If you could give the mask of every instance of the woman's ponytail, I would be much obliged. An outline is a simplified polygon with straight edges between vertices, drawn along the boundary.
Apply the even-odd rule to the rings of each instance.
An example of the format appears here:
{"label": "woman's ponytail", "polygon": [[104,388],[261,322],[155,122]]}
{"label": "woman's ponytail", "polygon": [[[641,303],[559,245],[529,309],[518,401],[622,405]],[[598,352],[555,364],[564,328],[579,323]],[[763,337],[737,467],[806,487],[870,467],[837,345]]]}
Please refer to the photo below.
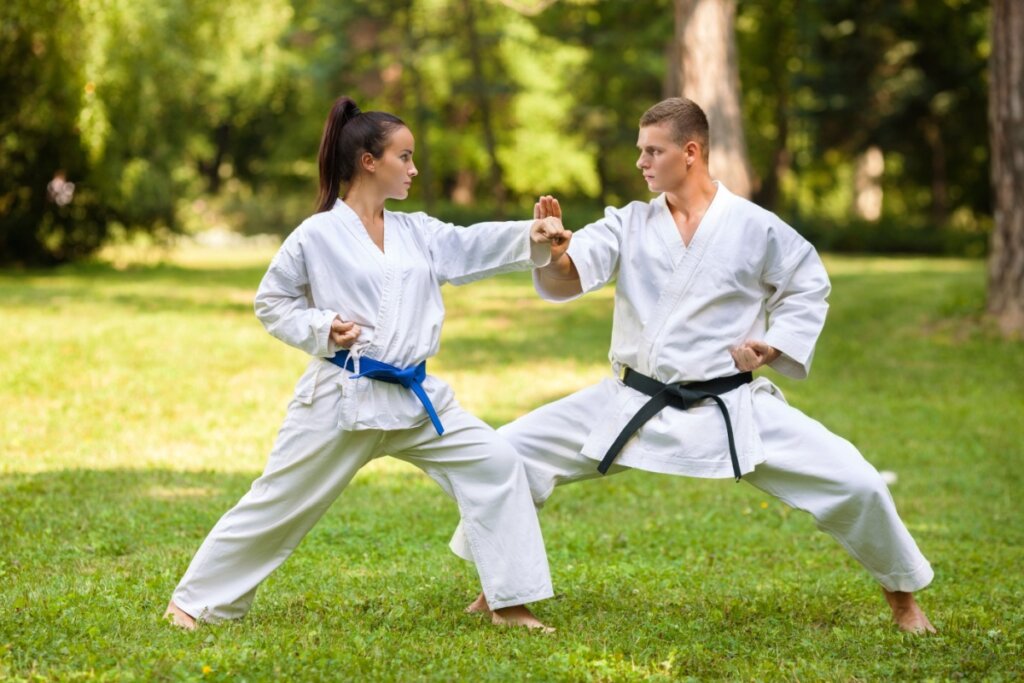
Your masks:
{"label": "woman's ponytail", "polygon": [[320,183],[318,201],[318,211],[326,211],[332,208],[338,195],[342,178],[340,151],[341,134],[346,124],[360,114],[359,108],[351,97],[341,96],[334,103],[325,124],[319,150],[319,171]]}
{"label": "woman's ponytail", "polygon": [[342,95],[334,103],[325,123],[318,156],[320,178],[317,212],[329,211],[334,205],[338,197],[341,184],[351,182],[358,169],[359,156],[366,151],[379,159],[382,155],[388,138],[394,129],[405,125],[398,117],[382,112],[361,112],[353,99]]}

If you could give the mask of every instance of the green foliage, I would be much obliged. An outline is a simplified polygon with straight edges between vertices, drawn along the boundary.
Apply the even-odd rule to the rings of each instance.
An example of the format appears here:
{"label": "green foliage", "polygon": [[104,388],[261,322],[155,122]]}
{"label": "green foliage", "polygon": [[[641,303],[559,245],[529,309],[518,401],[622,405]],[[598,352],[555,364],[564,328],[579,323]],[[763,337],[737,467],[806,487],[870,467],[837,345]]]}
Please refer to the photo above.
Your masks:
{"label": "green foliage", "polygon": [[[116,235],[229,227],[247,232],[287,232],[307,214],[317,187],[316,152],[325,115],[337,95],[352,94],[364,109],[392,110],[408,122],[416,136],[419,174],[412,198],[431,212],[493,217],[516,215],[539,194],[555,193],[566,203],[594,209],[649,196],[634,167],[636,120],[670,88],[674,34],[673,0],[510,2],[475,0],[271,0],[259,3],[143,0],[137,2],[13,0],[0,7],[0,84],[6,94],[0,107],[0,263],[56,263],[84,257]],[[834,246],[857,243],[872,249],[902,248],[886,225],[932,225],[910,240],[930,251],[983,242],[990,216],[985,88],[987,3],[977,0],[918,3],[742,0],[736,23],[748,145],[759,185],[756,200]],[[883,221],[864,227],[878,240],[836,236],[856,220],[853,208],[856,159],[871,146],[885,152]],[[75,187],[58,202],[46,186],[62,178]]]}
{"label": "green foliage", "polygon": [[547,35],[579,48],[588,58],[564,75],[575,101],[570,126],[559,132],[581,134],[589,141],[594,154],[593,163],[599,185],[597,195],[600,205],[620,205],[646,194],[646,189],[635,169],[637,123],[643,112],[662,97],[668,67],[666,59],[673,36],[673,3],[669,0],[647,0],[643,2],[557,2],[533,21]]}
{"label": "green foliage", "polygon": [[[495,628],[461,610],[477,591],[475,573],[444,546],[458,513],[427,476],[384,458],[364,469],[282,568],[263,585],[247,619],[183,634],[159,620],[171,590],[210,527],[259,473],[305,358],[267,335],[252,316],[250,300],[271,253],[181,254],[175,261],[114,267],[102,263],[0,276],[0,324],[7,333],[0,377],[0,678],[7,680],[553,680],[1015,680],[1019,675],[1024,617],[1016,606],[1024,595],[1024,528],[1018,496],[1024,474],[1024,354],[983,323],[984,264],[961,260],[825,258],[834,283],[830,318],[809,381],[777,380],[791,402],[854,442],[876,466],[900,475],[892,491],[904,519],[936,570],[936,582],[919,597],[941,634],[923,639],[902,635],[892,627],[877,588],[855,561],[806,516],[744,484],[633,473],[561,488],[540,513],[558,597],[535,607],[559,631],[551,636]],[[452,383],[462,404],[495,425],[605,376],[612,298],[607,290],[561,307],[539,301],[526,275],[515,275],[445,291],[448,314],[442,349],[431,370]]]}
{"label": "green foliage", "polygon": [[[851,250],[976,254],[984,252],[991,218],[987,143],[985,65],[987,46],[988,3],[979,1],[911,3],[837,1],[825,3],[769,2],[750,0],[741,3],[737,24],[745,118],[752,163],[762,179],[756,199],[803,229],[822,248]],[[880,221],[858,220],[854,211],[857,159],[871,147],[884,154],[884,170],[877,183],[884,196]]]}
{"label": "green foliage", "polygon": [[802,235],[821,249],[838,252],[859,253],[914,254],[983,256],[987,250],[989,225],[983,228],[970,223],[960,226],[939,229],[927,223],[887,216],[875,221],[848,219],[837,221],[804,216],[795,226]]}
{"label": "green foliage", "polygon": [[[76,39],[82,28],[75,10],[56,0],[29,3],[5,3],[0,10],[0,89],[5,93],[0,102],[0,263],[15,260],[50,262],[84,256],[99,246],[106,235],[109,212],[99,192],[81,181],[90,167],[86,149],[75,129],[84,94],[80,45]],[[47,186],[60,174],[77,184],[74,201],[58,203],[48,195]]]}
{"label": "green foliage", "polygon": [[[175,228],[178,198],[199,193],[203,184],[216,191],[227,163],[241,178],[251,174],[265,151],[260,149],[259,124],[267,121],[264,111],[283,111],[286,57],[277,45],[292,13],[285,1],[262,3],[256,9],[236,3],[139,1],[130,3],[91,2],[67,3],[14,1],[0,10],[6,37],[0,59],[0,73],[13,97],[6,100],[0,116],[5,134],[0,141],[0,204],[4,207],[0,229],[0,262],[51,263],[78,258],[95,250],[117,224],[128,230]],[[74,193],[63,203],[47,195],[47,184],[57,176],[74,183]]]}

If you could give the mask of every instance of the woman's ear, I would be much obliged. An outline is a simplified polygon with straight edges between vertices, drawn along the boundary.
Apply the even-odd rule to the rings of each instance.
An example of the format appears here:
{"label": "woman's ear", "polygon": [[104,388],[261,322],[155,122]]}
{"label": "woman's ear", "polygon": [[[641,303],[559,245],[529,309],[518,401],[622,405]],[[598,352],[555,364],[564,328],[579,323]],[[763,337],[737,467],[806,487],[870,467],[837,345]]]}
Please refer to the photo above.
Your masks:
{"label": "woman's ear", "polygon": [[368,152],[363,152],[360,156],[360,165],[363,170],[371,173],[375,172],[375,167],[377,159],[374,156]]}

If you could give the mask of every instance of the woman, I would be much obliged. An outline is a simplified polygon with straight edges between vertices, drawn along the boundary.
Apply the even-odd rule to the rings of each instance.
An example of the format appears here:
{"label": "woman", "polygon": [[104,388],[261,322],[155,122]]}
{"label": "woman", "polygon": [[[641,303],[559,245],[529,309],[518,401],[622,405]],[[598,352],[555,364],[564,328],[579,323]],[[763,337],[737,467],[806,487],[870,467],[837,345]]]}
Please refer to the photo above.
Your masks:
{"label": "woman", "polygon": [[524,470],[512,448],[489,427],[459,407],[448,385],[425,372],[425,360],[438,352],[444,310],[439,285],[463,283],[499,273],[544,265],[565,251],[570,235],[556,219],[481,224],[469,229],[456,228],[420,213],[406,214],[384,210],[386,199],[405,199],[417,171],[413,162],[414,138],[401,119],[383,112],[361,113],[352,99],[338,98],[325,124],[319,155],[320,181],[319,212],[306,220],[286,239],[261,282],[255,301],[256,315],[273,336],[314,356],[299,382],[265,470],[245,496],[215,525],[175,590],[165,615],[181,627],[193,629],[197,622],[239,618],[247,612],[259,583],[284,561],[362,466],[381,455],[392,455],[422,468],[457,502],[494,623],[546,628],[524,604],[553,596],[545,550]]}

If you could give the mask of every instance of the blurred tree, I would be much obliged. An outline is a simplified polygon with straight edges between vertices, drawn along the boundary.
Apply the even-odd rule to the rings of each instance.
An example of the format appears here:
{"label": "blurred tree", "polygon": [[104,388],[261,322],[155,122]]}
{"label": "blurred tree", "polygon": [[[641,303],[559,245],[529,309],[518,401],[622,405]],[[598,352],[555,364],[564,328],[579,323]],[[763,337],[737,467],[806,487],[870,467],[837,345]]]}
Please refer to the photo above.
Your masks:
{"label": "blurred tree", "polygon": [[433,213],[435,205],[434,177],[431,162],[431,148],[426,135],[429,123],[429,106],[426,100],[424,80],[419,69],[423,42],[419,28],[415,25],[414,0],[408,0],[403,10],[403,40],[405,47],[403,51],[403,66],[407,73],[413,99],[412,110],[415,129],[424,133],[418,143],[416,151],[416,162],[419,173],[421,193],[427,212]]}
{"label": "blurred tree", "polygon": [[5,95],[0,99],[0,263],[51,264],[91,253],[106,237],[109,212],[99,192],[88,181],[90,163],[77,129],[82,100],[94,95],[94,85],[85,82],[82,71],[82,50],[78,39],[83,28],[79,14],[58,0],[34,2],[9,2],[0,7],[0,89]]}
{"label": "blurred tree", "polygon": [[858,156],[875,146],[885,154],[887,171],[882,179],[888,190],[897,190],[904,200],[898,206],[907,214],[929,213],[931,226],[944,227],[958,206],[974,212],[988,212],[991,203],[985,171],[987,161],[984,72],[986,65],[988,1],[984,0],[945,0],[941,2],[890,2],[886,0],[834,0],[828,3],[803,3],[803,21],[812,21],[814,28],[811,61],[800,75],[800,86],[809,92],[807,112],[814,125],[818,156],[833,150],[848,158]]}
{"label": "blurred tree", "polygon": [[[724,69],[738,69],[744,86],[743,126],[726,133],[712,106],[736,76],[699,66],[687,70],[713,86],[712,94],[693,94],[712,116],[713,143],[745,138],[755,198],[798,224],[821,223],[820,235],[845,222],[876,215],[880,191],[885,195],[875,234],[883,237],[905,223],[921,233],[928,221],[968,227],[982,236],[991,204],[984,114],[987,4],[984,0],[899,1],[869,0],[487,0],[268,0],[257,5],[230,0],[108,2],[104,0],[11,0],[0,7],[0,150],[0,262],[57,262],[89,254],[110,234],[227,224],[257,231],[287,231],[311,210],[316,186],[316,148],[329,103],[340,94],[353,95],[364,109],[393,110],[415,130],[420,173],[410,203],[458,220],[491,217],[502,202],[521,212],[535,193],[557,193],[584,216],[646,194],[635,168],[636,123],[645,109],[665,95],[682,93],[682,48],[698,46]],[[719,38],[682,38],[699,25],[707,6]],[[928,250],[943,249],[947,233],[935,230]],[[734,91],[727,110],[738,119],[738,94]],[[725,179],[735,191],[744,183]]]}
{"label": "blurred tree", "polygon": [[490,190],[493,194],[498,217],[502,217],[505,210],[506,192],[501,165],[499,161],[494,119],[492,115],[492,97],[489,83],[493,83],[493,76],[490,80],[484,74],[484,55],[476,15],[475,0],[461,0],[460,8],[463,14],[462,20],[467,40],[469,57],[472,68],[472,75],[469,85],[474,99],[482,130],[489,163]]}
{"label": "blurred tree", "polygon": [[13,0],[0,9],[4,36],[0,69],[11,97],[0,110],[4,133],[0,146],[0,260],[7,262],[54,263],[84,256],[99,247],[113,228],[150,231],[175,227],[177,202],[202,191],[197,181],[216,193],[223,178],[238,173],[257,175],[253,167],[267,153],[260,145],[273,130],[273,120],[265,113],[281,107],[288,89],[283,86],[285,55],[277,43],[290,18],[290,7],[282,0],[263,2],[257,7],[203,0],[168,4],[156,0],[116,3],[88,0],[74,3]]}
{"label": "blurred tree", "polygon": [[800,0],[747,0],[739,4],[736,25],[740,80],[743,84],[743,115],[753,183],[752,197],[758,204],[776,212],[783,209],[783,182],[789,179],[793,169],[794,147],[793,133],[796,105],[794,101],[795,75],[801,70],[807,49],[801,41],[798,22]]}
{"label": "blurred tree", "polygon": [[[420,162],[424,145],[429,151],[429,175],[423,172],[414,187],[414,197],[443,196],[458,205],[458,218],[493,217],[503,202],[520,205],[538,191],[596,194],[596,182],[593,171],[595,148],[574,126],[572,107],[576,96],[570,85],[584,56],[580,48],[539,32],[529,18],[537,7],[522,15],[515,6],[473,0],[468,12],[465,0],[406,0],[406,7],[383,21],[376,49],[386,52],[391,41],[388,23],[406,24],[398,50],[387,61],[401,66],[381,89],[381,101],[414,124]],[[452,26],[466,26],[471,21],[476,30],[453,33]]]}
{"label": "blurred tree", "polygon": [[559,97],[567,100],[567,114],[559,127],[559,139],[568,142],[568,150],[592,167],[596,176],[593,184],[580,173],[579,192],[587,197],[595,196],[601,206],[622,204],[648,192],[635,168],[637,125],[642,113],[659,100],[665,91],[666,57],[673,43],[673,0],[639,0],[635,2],[600,2],[593,0],[561,0],[534,18],[532,24],[550,40],[574,46],[579,52],[571,58],[553,64],[546,61],[534,80],[552,85],[546,101]]}
{"label": "blurred tree", "polygon": [[712,176],[719,179],[733,192],[744,197],[751,197],[753,185],[744,132],[735,30],[736,0],[675,0],[676,47],[674,64],[669,67],[672,74],[671,93],[682,95],[698,103],[707,114],[711,129],[710,171]]}
{"label": "blurred tree", "polygon": [[988,309],[997,319],[1003,334],[1024,337],[1024,203],[1021,198],[1024,191],[1024,41],[1024,4],[1016,0],[994,0],[992,16],[992,50],[990,60],[990,89],[989,108],[992,157],[992,183],[995,196],[995,222],[989,259]]}

